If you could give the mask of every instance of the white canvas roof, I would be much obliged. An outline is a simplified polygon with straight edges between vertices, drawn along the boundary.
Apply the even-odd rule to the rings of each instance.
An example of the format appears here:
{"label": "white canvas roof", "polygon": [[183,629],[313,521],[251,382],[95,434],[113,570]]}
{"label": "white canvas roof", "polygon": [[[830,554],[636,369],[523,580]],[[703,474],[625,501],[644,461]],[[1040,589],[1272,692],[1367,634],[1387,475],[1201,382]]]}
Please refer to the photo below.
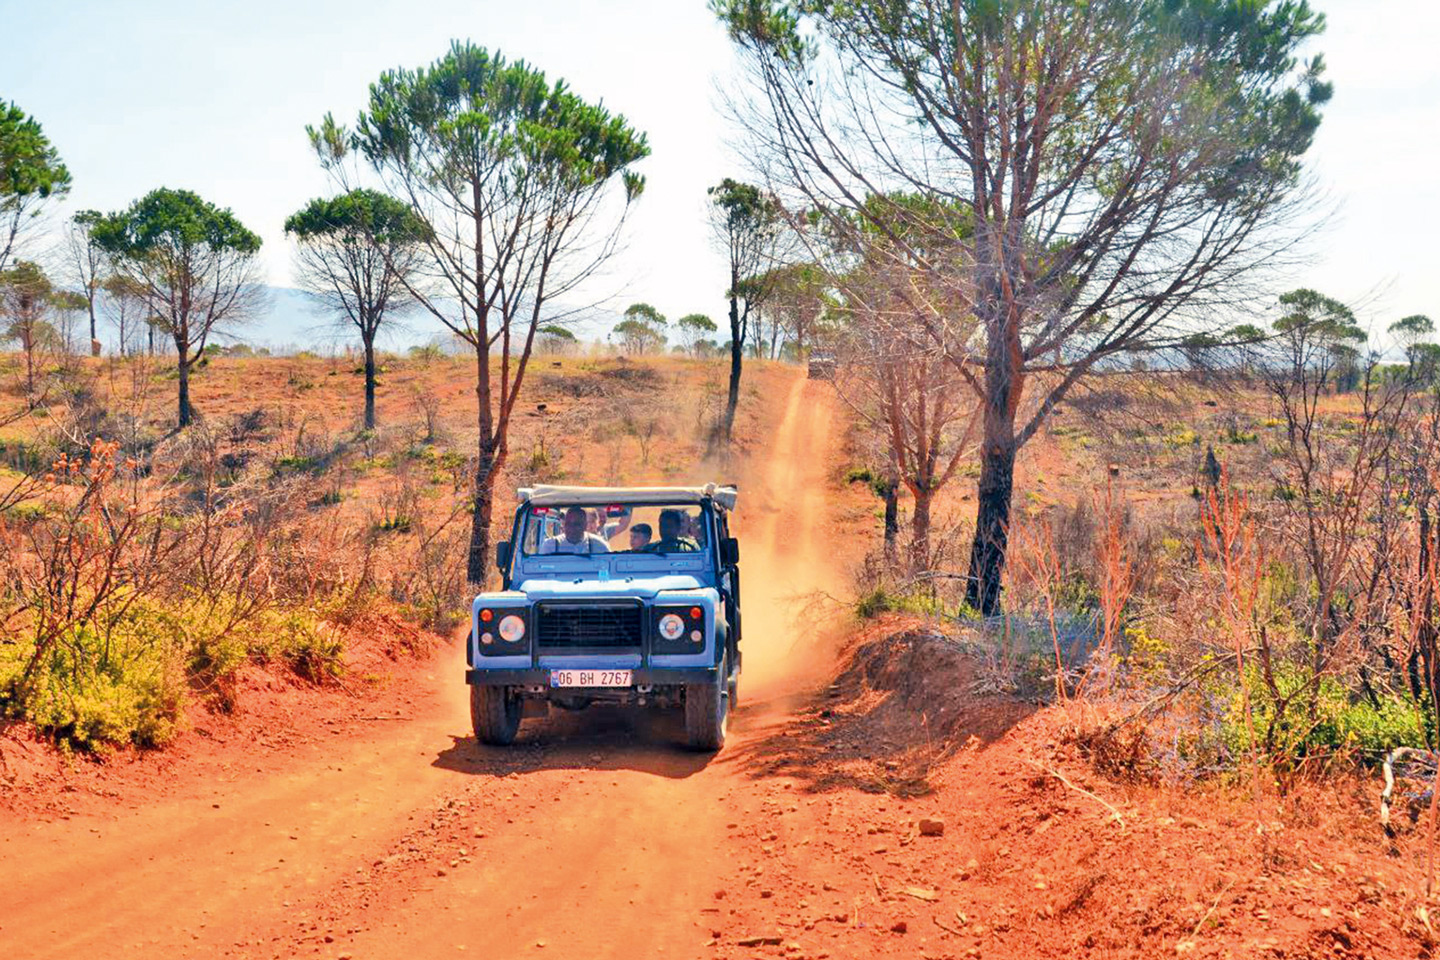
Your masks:
{"label": "white canvas roof", "polygon": [[520,501],[537,506],[599,505],[634,503],[659,504],[693,504],[709,497],[726,510],[734,510],[738,494],[734,486],[720,486],[712,483],[701,487],[632,487],[618,488],[538,485],[532,488],[522,488],[517,491]]}

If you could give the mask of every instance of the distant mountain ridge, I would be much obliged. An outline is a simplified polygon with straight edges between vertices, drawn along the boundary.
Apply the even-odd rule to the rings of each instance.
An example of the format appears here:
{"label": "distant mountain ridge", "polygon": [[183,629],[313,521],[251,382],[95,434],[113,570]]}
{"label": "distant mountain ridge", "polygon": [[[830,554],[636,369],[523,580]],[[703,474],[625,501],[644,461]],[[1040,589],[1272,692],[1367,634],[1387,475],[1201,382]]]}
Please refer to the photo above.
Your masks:
{"label": "distant mountain ridge", "polygon": [[[244,322],[227,326],[217,341],[223,345],[241,343],[275,352],[296,352],[304,350],[323,353],[344,349],[347,345],[358,344],[358,335],[347,322],[337,320],[322,309],[303,290],[266,285],[264,303],[257,315]],[[413,346],[447,341],[450,337],[449,331],[428,311],[416,308],[396,316],[387,334],[382,334],[381,347],[402,352]],[[601,307],[583,311],[583,318],[567,324],[581,340],[603,340],[620,317],[618,312]],[[110,329],[101,335],[108,347],[113,347],[114,331]],[[553,311],[554,316],[565,314],[568,309],[562,306]]]}

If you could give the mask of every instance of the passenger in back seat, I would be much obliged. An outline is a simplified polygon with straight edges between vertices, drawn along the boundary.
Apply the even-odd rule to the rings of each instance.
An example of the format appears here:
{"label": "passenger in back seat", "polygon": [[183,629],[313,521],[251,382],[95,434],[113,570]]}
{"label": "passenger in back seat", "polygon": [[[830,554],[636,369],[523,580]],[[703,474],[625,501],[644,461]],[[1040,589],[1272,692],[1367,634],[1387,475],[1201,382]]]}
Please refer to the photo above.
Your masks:
{"label": "passenger in back seat", "polygon": [[630,527],[630,551],[643,551],[651,541],[653,533],[651,526],[647,523],[637,523]]}

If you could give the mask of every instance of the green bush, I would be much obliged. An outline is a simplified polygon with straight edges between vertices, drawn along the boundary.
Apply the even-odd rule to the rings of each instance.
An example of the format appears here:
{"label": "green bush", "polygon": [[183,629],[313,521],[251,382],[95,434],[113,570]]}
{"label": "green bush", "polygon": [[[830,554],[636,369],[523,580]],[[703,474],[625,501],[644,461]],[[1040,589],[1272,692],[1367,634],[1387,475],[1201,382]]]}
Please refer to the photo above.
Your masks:
{"label": "green bush", "polygon": [[1165,445],[1174,448],[1199,445],[1200,437],[1196,431],[1186,426],[1180,426],[1162,438]]}
{"label": "green bush", "polygon": [[276,475],[288,472],[293,473],[309,473],[318,474],[325,471],[325,463],[319,456],[305,456],[297,455],[278,458],[275,465]]}
{"label": "green bush", "polygon": [[1236,445],[1242,445],[1254,443],[1258,440],[1258,436],[1255,432],[1245,430],[1234,425],[1230,425],[1225,428],[1220,437],[1221,442]]}
{"label": "green bush", "polygon": [[921,593],[901,593],[890,591],[883,587],[878,587],[856,601],[856,614],[861,619],[872,619],[886,612],[907,613],[923,616],[943,616],[945,611],[942,603],[935,597]]}
{"label": "green bush", "polygon": [[98,752],[120,744],[151,748],[168,743],[179,727],[186,695],[181,639],[173,619],[151,605],[137,602],[107,621],[101,631],[90,625],[76,626],[61,636],[38,666],[28,686],[23,684],[23,671],[33,656],[34,646],[22,643],[0,647],[0,708],[9,716],[30,720],[41,733],[70,748]]}
{"label": "green bush", "polygon": [[[1305,689],[1311,675],[1305,669],[1291,665],[1277,665],[1273,673],[1281,701],[1288,697],[1288,705],[1275,721],[1269,761],[1279,767],[1293,767],[1304,758],[1330,755],[1339,752],[1357,753],[1372,759],[1398,746],[1425,747],[1419,712],[1413,703],[1391,694],[1374,703],[1367,697],[1352,693],[1337,676],[1321,677],[1315,695]],[[1251,668],[1250,684],[1254,742],[1244,719],[1242,692],[1237,685],[1231,692],[1222,731],[1223,742],[1232,756],[1248,754],[1254,745],[1264,752],[1266,733],[1281,706],[1261,681],[1257,668]],[[1313,717],[1307,707],[1313,694],[1316,703]]]}
{"label": "green bush", "polygon": [[317,683],[340,675],[343,671],[343,641],[335,630],[327,629],[312,610],[293,608],[286,610],[268,610],[259,620],[257,633],[263,640],[267,654],[284,662],[299,675]]}
{"label": "green bush", "polygon": [[253,612],[241,607],[236,597],[185,597],[165,604],[138,598],[89,624],[74,627],[60,636],[27,684],[23,674],[34,653],[33,643],[0,644],[0,715],[29,721],[44,735],[70,749],[100,753],[117,746],[158,747],[171,740],[181,724],[186,700],[198,693],[224,709],[233,705],[234,674],[247,660],[280,662],[314,683],[340,676],[343,668],[343,640],[310,609],[262,607]]}

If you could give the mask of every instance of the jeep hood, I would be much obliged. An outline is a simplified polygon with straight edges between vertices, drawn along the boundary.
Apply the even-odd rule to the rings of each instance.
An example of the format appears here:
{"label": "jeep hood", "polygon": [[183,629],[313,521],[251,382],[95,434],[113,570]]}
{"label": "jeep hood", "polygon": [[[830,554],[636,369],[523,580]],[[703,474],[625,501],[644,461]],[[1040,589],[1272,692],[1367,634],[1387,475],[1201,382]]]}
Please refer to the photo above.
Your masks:
{"label": "jeep hood", "polygon": [[614,577],[604,580],[588,576],[563,579],[529,579],[513,587],[514,591],[523,593],[529,600],[629,597],[650,599],[665,591],[688,591],[712,589],[694,576],[673,574],[655,577]]}

